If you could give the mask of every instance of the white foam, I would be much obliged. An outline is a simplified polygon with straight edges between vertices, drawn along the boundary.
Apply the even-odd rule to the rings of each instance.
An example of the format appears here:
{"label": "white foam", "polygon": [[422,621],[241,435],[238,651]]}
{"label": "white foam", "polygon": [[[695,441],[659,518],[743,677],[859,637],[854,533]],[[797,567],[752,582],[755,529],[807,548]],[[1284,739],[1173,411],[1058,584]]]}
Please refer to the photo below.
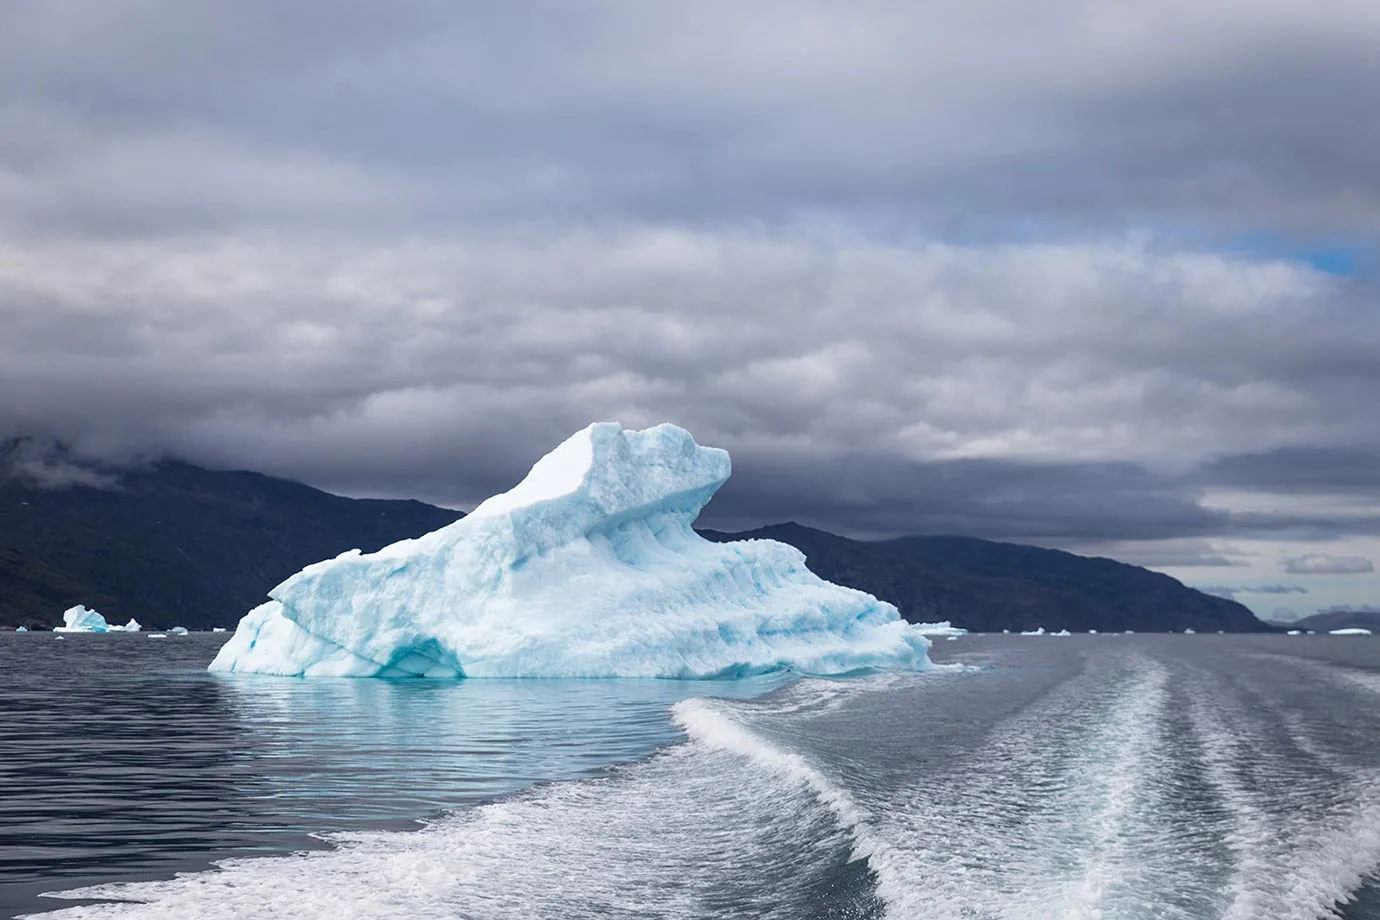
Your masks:
{"label": "white foam", "polygon": [[[773,769],[761,770],[762,754],[748,737],[726,737],[690,707],[686,718],[715,740],[673,747],[643,763],[617,769],[606,779],[545,786],[518,797],[445,817],[413,833],[380,832],[332,837],[338,849],[294,856],[225,861],[222,871],[184,874],[172,880],[93,888],[63,893],[68,898],[101,897],[126,899],[125,903],[74,906],[45,917],[63,920],[110,918],[226,920],[393,918],[416,920],[463,917],[583,920],[611,917],[754,917],[795,920],[803,909],[764,878],[792,882],[829,869],[834,859],[846,859],[853,840],[811,793],[811,772],[793,756],[764,754]],[[749,766],[737,754],[743,747],[757,754]],[[831,801],[846,810],[846,797],[832,795]]]}

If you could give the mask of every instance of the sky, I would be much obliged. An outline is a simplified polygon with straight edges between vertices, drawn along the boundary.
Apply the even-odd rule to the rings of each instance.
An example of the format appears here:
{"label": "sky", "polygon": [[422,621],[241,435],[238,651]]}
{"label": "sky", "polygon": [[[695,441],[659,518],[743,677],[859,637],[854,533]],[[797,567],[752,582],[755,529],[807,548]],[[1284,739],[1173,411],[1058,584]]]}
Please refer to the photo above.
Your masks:
{"label": "sky", "polygon": [[12,0],[0,5],[0,434],[56,439],[109,461],[166,454],[211,466],[255,469],[352,495],[409,496],[465,509],[517,481],[536,458],[589,421],[674,422],[733,454],[736,474],[701,520],[728,529],[790,519],[861,537],[948,532],[1055,546],[1154,567],[1275,616],[1380,604],[1380,261],[1380,6],[1369,0],[1108,3],[1097,0],[938,0],[619,2],[416,0]]}

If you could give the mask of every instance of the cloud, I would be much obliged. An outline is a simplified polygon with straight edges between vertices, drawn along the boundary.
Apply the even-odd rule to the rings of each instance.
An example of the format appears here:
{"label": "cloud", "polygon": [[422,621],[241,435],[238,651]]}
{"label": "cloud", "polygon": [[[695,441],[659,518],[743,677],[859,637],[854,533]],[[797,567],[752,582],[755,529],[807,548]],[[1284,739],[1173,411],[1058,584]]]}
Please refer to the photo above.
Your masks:
{"label": "cloud", "polygon": [[1335,605],[1319,609],[1316,613],[1380,613],[1380,605],[1372,604],[1355,604],[1347,605]]}
{"label": "cloud", "polygon": [[1320,553],[1314,553],[1283,560],[1282,565],[1284,571],[1291,574],[1320,575],[1346,575],[1370,573],[1374,571],[1374,566],[1370,559],[1362,556],[1336,556]]}
{"label": "cloud", "polygon": [[[38,242],[0,246],[0,305],[9,335],[0,344],[0,429],[58,437],[106,455],[164,448],[201,462],[257,468],[355,492],[424,489],[430,498],[464,506],[514,482],[536,457],[591,419],[615,418],[633,426],[669,419],[734,452],[739,472],[724,498],[742,518],[807,517],[856,532],[957,531],[1033,539],[1205,535],[1238,526],[1263,530],[1287,524],[1204,509],[1192,466],[1220,452],[1346,436],[1371,422],[1372,401],[1333,401],[1330,388],[1349,315],[1334,283],[1303,267],[1121,244],[905,245],[758,232],[632,228],[619,231],[418,239],[398,244],[357,241]],[[1263,366],[1284,356],[1282,341],[1307,374],[1262,376]],[[1210,345],[1228,335],[1243,343],[1227,355]]]}
{"label": "cloud", "polygon": [[1263,594],[1267,595],[1304,594],[1308,593],[1308,589],[1298,585],[1270,584],[1238,586],[1220,585],[1197,586],[1197,590],[1223,597],[1233,599],[1242,594]]}
{"label": "cloud", "polygon": [[1371,168],[1380,138],[1355,114],[1380,104],[1380,67],[1372,52],[1380,30],[1366,0],[1330,0],[1306,9],[1287,2],[1159,3],[1131,15],[1088,0],[1056,0],[1039,19],[1012,18],[1000,4],[879,0],[845,6],[823,2],[563,4],[540,1],[524,12],[483,3],[406,0],[383,7],[314,1],[222,5],[203,0],[117,0],[78,17],[60,0],[9,10],[0,40],[0,81],[12,89],[0,114],[0,212],[16,227],[109,230],[273,226],[346,220],[408,230],[494,220],[775,221],[844,213],[869,225],[920,224],[929,232],[971,234],[1010,226],[1201,222],[1238,228],[1374,232],[1380,185]]}
{"label": "cloud", "polygon": [[[415,495],[463,507],[515,482],[535,457],[590,420],[675,421],[734,453],[737,474],[713,509],[719,524],[796,518],[855,533],[959,532],[1072,545],[1282,534],[1313,540],[1380,531],[1380,511],[1211,505],[1214,490],[1380,496],[1374,279],[1367,275],[1380,225],[1380,133],[1360,113],[1380,106],[1379,25],[1368,2],[1194,4],[1173,0],[1127,14],[1087,0],[1059,0],[1036,20],[973,3],[687,3],[494,5],[464,0],[369,4],[113,0],[93,9],[58,0],[6,10],[0,57],[0,432],[58,437],[107,458],[167,450],[209,465],[257,468],[355,494]],[[1235,556],[1200,546],[1137,550],[1171,565],[1231,565]],[[1316,270],[1307,259],[1321,242],[1359,252],[1355,278]]]}
{"label": "cloud", "polygon": [[118,488],[118,478],[114,473],[80,461],[60,445],[40,442],[27,438],[0,440],[0,478],[11,478],[28,485],[54,490],[75,487],[109,489]]}

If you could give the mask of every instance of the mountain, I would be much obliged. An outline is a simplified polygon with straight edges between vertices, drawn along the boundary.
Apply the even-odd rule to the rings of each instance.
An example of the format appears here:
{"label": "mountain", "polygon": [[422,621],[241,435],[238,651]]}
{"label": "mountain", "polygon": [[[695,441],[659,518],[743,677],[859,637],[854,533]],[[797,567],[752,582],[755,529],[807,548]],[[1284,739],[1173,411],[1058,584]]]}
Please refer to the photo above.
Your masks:
{"label": "mountain", "polygon": [[0,625],[40,627],[61,624],[61,611],[78,602],[98,610],[114,623],[133,617],[154,628],[233,626],[245,612],[263,602],[269,589],[304,566],[354,548],[370,550],[445,526],[462,514],[415,501],[362,500],[339,497],[304,485],[251,472],[212,471],[181,462],[165,462],[147,469],[116,474],[81,469],[65,463],[47,462],[32,476],[0,471]]}
{"label": "mountain", "polygon": [[[213,471],[173,460],[132,471],[100,470],[77,464],[60,451],[37,452],[23,442],[0,443],[0,626],[50,626],[61,622],[61,611],[78,602],[94,608],[116,623],[133,617],[151,628],[233,626],[245,612],[264,601],[268,590],[306,565],[355,548],[367,551],[439,528],[461,517],[461,513],[417,502],[352,499],[253,472]],[[1091,559],[1059,551],[959,537],[911,537],[881,542],[857,541],[790,523],[738,534],[702,531],[710,539],[772,538],[800,548],[817,574],[893,602],[911,622],[947,620],[976,631],[1047,629],[1254,631],[1270,629],[1237,603],[1191,590],[1170,577],[1106,559]]]}
{"label": "mountain", "polygon": [[1292,629],[1311,630],[1317,632],[1325,632],[1337,629],[1350,628],[1364,628],[1380,633],[1380,611],[1328,611],[1304,617],[1296,621],[1285,624],[1277,624]]}
{"label": "mountain", "polygon": [[909,622],[949,621],[974,631],[1049,629],[1117,631],[1269,631],[1273,628],[1261,622],[1244,605],[1194,590],[1166,575],[1104,558],[1090,558],[1056,550],[965,537],[916,536],[878,542],[853,540],[789,522],[740,533],[702,532],[707,538],[722,541],[763,537],[792,544],[805,553],[809,567],[821,577],[863,590],[894,603]]}

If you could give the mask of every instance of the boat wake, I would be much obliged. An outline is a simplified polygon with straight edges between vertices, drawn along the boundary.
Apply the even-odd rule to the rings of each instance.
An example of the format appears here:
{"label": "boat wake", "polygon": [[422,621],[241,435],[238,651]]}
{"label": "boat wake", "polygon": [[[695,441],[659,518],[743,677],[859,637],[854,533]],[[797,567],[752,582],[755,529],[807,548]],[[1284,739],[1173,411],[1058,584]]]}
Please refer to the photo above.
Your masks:
{"label": "boat wake", "polygon": [[552,784],[439,818],[418,831],[336,835],[330,851],[225,861],[218,871],[62,893],[62,897],[120,899],[65,908],[61,918],[512,917],[1012,918],[1303,920],[1357,916],[1348,905],[1380,866],[1380,773],[1372,749],[1380,727],[1374,678],[1302,659],[1219,661],[1106,645],[1075,657],[1076,666],[892,675],[849,681],[803,680],[759,700],[689,699],[671,709],[687,740],[593,780]]}

